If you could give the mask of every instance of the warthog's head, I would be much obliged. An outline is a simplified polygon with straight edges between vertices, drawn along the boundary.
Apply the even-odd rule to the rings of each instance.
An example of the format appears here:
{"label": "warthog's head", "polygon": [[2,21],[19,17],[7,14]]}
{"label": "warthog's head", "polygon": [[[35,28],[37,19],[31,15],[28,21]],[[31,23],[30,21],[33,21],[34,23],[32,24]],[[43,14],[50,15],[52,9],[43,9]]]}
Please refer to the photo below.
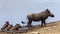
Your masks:
{"label": "warthog's head", "polygon": [[50,10],[46,9],[47,15],[51,17],[55,17],[54,14],[51,13]]}

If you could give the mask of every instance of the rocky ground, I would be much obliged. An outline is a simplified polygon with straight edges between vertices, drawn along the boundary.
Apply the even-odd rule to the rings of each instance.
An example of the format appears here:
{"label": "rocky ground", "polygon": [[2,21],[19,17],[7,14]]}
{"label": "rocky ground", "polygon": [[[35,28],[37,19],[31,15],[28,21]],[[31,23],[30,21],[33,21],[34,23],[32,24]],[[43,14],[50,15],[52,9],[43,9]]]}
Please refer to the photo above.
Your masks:
{"label": "rocky ground", "polygon": [[[60,34],[60,21],[58,21],[54,22],[48,23],[46,27],[40,27],[40,25],[37,25],[35,26],[31,29],[29,30],[25,30],[24,32],[26,33],[20,33],[20,31],[18,32],[12,32],[14,33],[10,32],[12,33],[1,31],[0,30],[0,34]],[[23,32],[23,31],[22,30],[22,32]]]}

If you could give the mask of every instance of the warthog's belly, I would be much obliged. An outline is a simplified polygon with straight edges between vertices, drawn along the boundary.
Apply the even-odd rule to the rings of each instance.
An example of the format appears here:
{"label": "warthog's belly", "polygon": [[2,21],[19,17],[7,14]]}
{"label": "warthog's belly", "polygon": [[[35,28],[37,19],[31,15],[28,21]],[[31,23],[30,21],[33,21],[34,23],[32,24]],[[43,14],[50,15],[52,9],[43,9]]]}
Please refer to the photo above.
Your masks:
{"label": "warthog's belly", "polygon": [[32,20],[35,21],[41,21],[39,20]]}
{"label": "warthog's belly", "polygon": [[42,19],[34,19],[31,21],[40,21]]}

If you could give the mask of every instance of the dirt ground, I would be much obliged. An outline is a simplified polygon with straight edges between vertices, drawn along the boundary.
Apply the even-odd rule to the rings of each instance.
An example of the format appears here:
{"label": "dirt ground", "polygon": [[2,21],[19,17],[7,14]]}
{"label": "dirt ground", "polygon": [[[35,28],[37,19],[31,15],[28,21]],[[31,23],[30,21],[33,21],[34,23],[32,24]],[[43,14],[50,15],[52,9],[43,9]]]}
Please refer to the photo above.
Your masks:
{"label": "dirt ground", "polygon": [[29,32],[23,34],[39,34],[37,33],[42,34],[60,34],[60,21],[58,21],[56,22],[48,24],[46,27],[38,28],[36,28],[36,29]]}

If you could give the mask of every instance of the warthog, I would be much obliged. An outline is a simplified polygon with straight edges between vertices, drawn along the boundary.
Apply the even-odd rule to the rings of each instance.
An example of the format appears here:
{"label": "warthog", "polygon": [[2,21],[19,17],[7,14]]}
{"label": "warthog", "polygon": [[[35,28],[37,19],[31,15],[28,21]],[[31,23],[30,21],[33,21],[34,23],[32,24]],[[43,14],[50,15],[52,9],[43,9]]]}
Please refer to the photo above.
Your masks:
{"label": "warthog", "polygon": [[12,25],[7,25],[9,26],[4,29],[7,31],[8,31],[14,26]]}
{"label": "warthog", "polygon": [[7,20],[6,23],[2,26],[1,30],[4,30],[7,26],[8,28],[9,23]]}
{"label": "warthog", "polygon": [[10,29],[11,30],[17,30],[22,27],[18,24],[17,24]]}
{"label": "warthog", "polygon": [[[29,26],[27,27],[31,27],[32,20],[33,21],[41,21],[41,26],[44,26],[42,25],[46,26],[46,22],[45,22],[48,17],[54,17],[54,15],[50,12],[51,11],[47,9],[42,12],[29,14],[27,15],[28,21],[27,25]],[[22,23],[24,24],[23,20]]]}

